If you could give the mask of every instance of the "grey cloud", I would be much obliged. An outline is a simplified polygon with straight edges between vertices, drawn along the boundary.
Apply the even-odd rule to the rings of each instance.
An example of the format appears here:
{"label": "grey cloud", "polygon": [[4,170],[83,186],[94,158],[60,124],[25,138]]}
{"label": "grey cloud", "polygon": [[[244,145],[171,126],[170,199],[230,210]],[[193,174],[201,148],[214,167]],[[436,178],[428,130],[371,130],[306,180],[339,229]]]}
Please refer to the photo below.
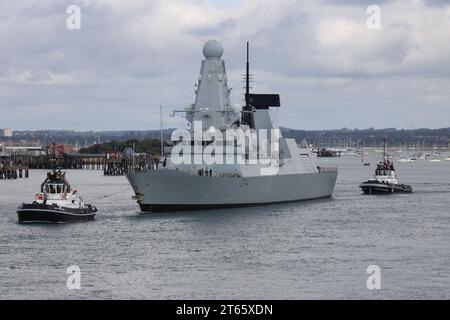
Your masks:
{"label": "grey cloud", "polygon": [[[412,3],[417,0],[321,0],[321,4],[338,5],[363,6],[376,5],[380,5],[388,3],[392,3],[393,1],[402,2],[406,4]],[[449,1],[447,0],[424,0],[424,4],[431,6],[445,6],[450,5]]]}
{"label": "grey cloud", "polygon": [[237,25],[237,19],[230,18],[219,22],[219,23],[212,25],[201,25],[203,24],[196,25],[186,28],[186,33],[202,37],[215,37],[218,35],[223,35],[227,33],[232,31]]}
{"label": "grey cloud", "polygon": [[[379,36],[359,28],[366,16],[364,10],[359,10],[361,2],[339,1],[349,7],[336,9],[336,1],[286,3],[276,3],[266,0],[244,2],[225,9],[212,9],[197,1],[175,1],[168,5],[166,1],[129,0],[126,5],[119,1],[78,1],[82,8],[82,31],[70,31],[65,28],[66,6],[73,1],[19,1],[7,0],[3,6],[10,14],[1,13],[0,28],[0,108],[4,117],[0,122],[0,127],[92,129],[98,130],[157,128],[159,121],[159,104],[165,105],[165,110],[180,108],[194,100],[194,86],[200,66],[203,41],[208,37],[222,39],[234,102],[242,102],[241,76],[245,65],[245,40],[251,40],[251,65],[255,78],[255,91],[276,91],[282,94],[283,107],[279,113],[280,125],[298,128],[379,127],[444,126],[447,103],[450,72],[450,46],[445,45],[448,22],[434,20],[440,14],[437,6],[425,9],[422,21],[389,18]],[[380,120],[373,113],[375,109],[388,112],[392,110],[407,116]],[[423,37],[423,29],[434,23],[434,32],[442,32],[442,41],[435,41],[433,37]],[[330,29],[322,25],[327,20],[343,22]],[[70,116],[71,122],[59,121],[63,115]],[[35,122],[43,112],[47,113],[45,119]],[[353,37],[346,38],[346,27]],[[426,115],[424,109],[437,111]],[[168,124],[174,119],[166,118]]]}

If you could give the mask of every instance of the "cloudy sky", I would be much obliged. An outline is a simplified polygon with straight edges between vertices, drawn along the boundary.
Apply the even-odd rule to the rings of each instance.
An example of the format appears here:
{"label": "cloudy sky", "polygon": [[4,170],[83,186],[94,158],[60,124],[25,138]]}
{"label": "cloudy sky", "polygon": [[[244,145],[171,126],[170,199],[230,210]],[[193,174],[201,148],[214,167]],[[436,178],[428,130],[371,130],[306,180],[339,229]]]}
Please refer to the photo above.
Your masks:
{"label": "cloudy sky", "polygon": [[[242,103],[242,77],[245,65],[245,41],[251,41],[251,68],[255,78],[254,91],[264,93],[280,92],[283,106],[277,114],[278,125],[301,129],[364,128],[372,127],[387,128],[450,127],[450,1],[428,0],[303,0],[153,0],[2,0],[0,6],[0,127],[23,129],[125,130],[132,129],[154,129],[159,127],[159,104],[164,105],[165,127],[183,126],[182,121],[169,116],[171,110],[194,102],[194,84],[198,77],[204,41],[212,38],[222,41],[230,84],[233,88],[232,103]],[[81,30],[70,30],[66,28],[67,8],[71,3],[81,7]],[[367,6],[376,3],[381,9],[381,30],[367,29]]]}

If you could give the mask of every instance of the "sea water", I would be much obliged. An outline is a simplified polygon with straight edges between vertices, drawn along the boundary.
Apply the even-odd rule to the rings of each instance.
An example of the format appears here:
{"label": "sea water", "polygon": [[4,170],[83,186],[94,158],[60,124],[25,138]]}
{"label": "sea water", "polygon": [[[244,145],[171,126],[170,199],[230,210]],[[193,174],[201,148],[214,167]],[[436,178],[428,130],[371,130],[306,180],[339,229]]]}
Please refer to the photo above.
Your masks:
{"label": "sea water", "polygon": [[[78,190],[88,203],[94,204],[99,209],[96,221],[55,225],[22,225],[18,223],[16,209],[21,203],[32,201],[47,171],[31,170],[30,178],[11,181],[0,180],[0,299],[133,299],[391,299],[450,298],[450,161],[431,163],[425,160],[395,165],[400,182],[413,185],[414,193],[384,196],[362,195],[358,184],[372,175],[376,159],[365,159],[372,163],[372,167],[364,167],[355,155],[338,158],[318,159],[320,165],[339,167],[339,174],[334,195],[330,199],[248,208],[160,214],[141,214],[125,177],[105,177],[101,171],[68,171],[67,176],[73,188]],[[368,289],[368,266],[378,265],[381,289]],[[74,274],[66,273],[70,266],[78,267],[80,289],[75,289],[66,282]]]}

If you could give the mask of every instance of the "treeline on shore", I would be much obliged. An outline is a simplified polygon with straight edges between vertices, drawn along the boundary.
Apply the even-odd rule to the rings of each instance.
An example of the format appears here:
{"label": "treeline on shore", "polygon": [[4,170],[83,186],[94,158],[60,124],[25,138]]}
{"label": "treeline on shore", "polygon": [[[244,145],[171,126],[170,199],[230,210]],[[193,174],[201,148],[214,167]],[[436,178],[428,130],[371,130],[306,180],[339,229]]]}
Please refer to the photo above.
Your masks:
{"label": "treeline on shore", "polygon": [[145,153],[149,155],[160,155],[161,144],[159,139],[145,139],[141,140],[135,139],[129,139],[131,140],[123,141],[113,140],[109,142],[98,144],[93,145],[86,148],[79,149],[79,152],[83,154],[103,154],[120,153],[129,148],[133,150],[137,153]]}
{"label": "treeline on shore", "polygon": [[[379,129],[372,128],[366,129],[353,129],[319,130],[302,130],[286,128],[280,128],[284,137],[295,138],[299,144],[305,138],[308,143],[320,146],[346,146],[357,147],[361,146],[372,147],[379,147],[384,137],[386,137],[390,146],[397,146],[434,147],[448,147],[450,143],[450,127],[438,129],[397,129],[393,128]],[[155,153],[155,148],[159,151],[159,141],[161,132],[157,130],[129,131],[109,131],[97,132],[91,131],[85,132],[49,130],[45,131],[18,131],[14,133],[13,141],[39,141],[44,144],[59,142],[76,146],[94,146],[82,150],[90,150],[96,153],[106,150],[110,152],[123,150],[123,147],[132,147],[133,142],[137,144],[136,151],[145,150]],[[170,140],[171,134],[174,129],[164,129],[163,134],[164,140]]]}

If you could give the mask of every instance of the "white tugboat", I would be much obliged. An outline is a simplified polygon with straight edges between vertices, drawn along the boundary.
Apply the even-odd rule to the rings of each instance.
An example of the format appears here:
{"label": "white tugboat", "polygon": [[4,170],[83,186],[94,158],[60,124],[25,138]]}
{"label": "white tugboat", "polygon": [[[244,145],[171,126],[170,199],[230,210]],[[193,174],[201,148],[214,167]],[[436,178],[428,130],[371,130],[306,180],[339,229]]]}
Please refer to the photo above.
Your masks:
{"label": "white tugboat", "polygon": [[85,204],[83,200],[76,190],[72,190],[70,185],[66,178],[64,172],[53,170],[53,172],[48,172],[47,177],[41,186],[41,192],[35,195],[35,200],[31,203],[27,204],[23,204],[17,209],[19,223],[27,223],[38,222],[55,223],[81,221],[89,221],[94,219],[97,211],[96,207],[91,205]]}
{"label": "white tugboat", "polygon": [[[219,41],[209,40],[203,47],[204,60],[202,61],[199,80],[197,84],[195,103],[185,108],[182,112],[189,124],[188,130],[190,138],[174,141],[173,150],[181,145],[190,148],[188,152],[183,152],[183,158],[194,160],[180,163],[168,147],[164,152],[164,156],[156,170],[128,173],[127,177],[135,193],[138,204],[143,212],[156,212],[194,210],[252,206],[324,198],[332,196],[337,176],[337,168],[323,168],[316,165],[309,149],[301,150],[294,139],[283,138],[274,124],[270,108],[281,106],[279,94],[250,94],[249,53],[247,42],[247,57],[245,106],[240,110],[234,109],[230,102],[231,90],[228,85],[222,46]],[[270,133],[269,142],[275,135],[279,135],[279,143],[270,146],[272,154],[276,154],[275,159],[270,158],[270,165],[260,160],[262,151],[261,132]],[[251,142],[248,147],[236,140],[228,140],[228,131],[240,131],[257,135],[257,147]],[[214,146],[214,156],[224,161],[210,163],[203,158],[197,163],[194,159]],[[227,137],[226,149],[223,140],[216,140],[218,133]],[[196,138],[196,122],[201,128],[200,141]],[[205,138],[206,133],[214,134],[216,138]],[[229,156],[233,159],[243,159],[243,162],[229,161]],[[258,150],[255,158],[249,149]]]}
{"label": "white tugboat", "polygon": [[367,181],[362,183],[359,187],[363,190],[364,194],[380,194],[403,193],[412,193],[412,188],[410,185],[400,184],[397,178],[393,162],[386,159],[386,139],[384,139],[383,161],[377,164],[377,168],[373,177]]}

